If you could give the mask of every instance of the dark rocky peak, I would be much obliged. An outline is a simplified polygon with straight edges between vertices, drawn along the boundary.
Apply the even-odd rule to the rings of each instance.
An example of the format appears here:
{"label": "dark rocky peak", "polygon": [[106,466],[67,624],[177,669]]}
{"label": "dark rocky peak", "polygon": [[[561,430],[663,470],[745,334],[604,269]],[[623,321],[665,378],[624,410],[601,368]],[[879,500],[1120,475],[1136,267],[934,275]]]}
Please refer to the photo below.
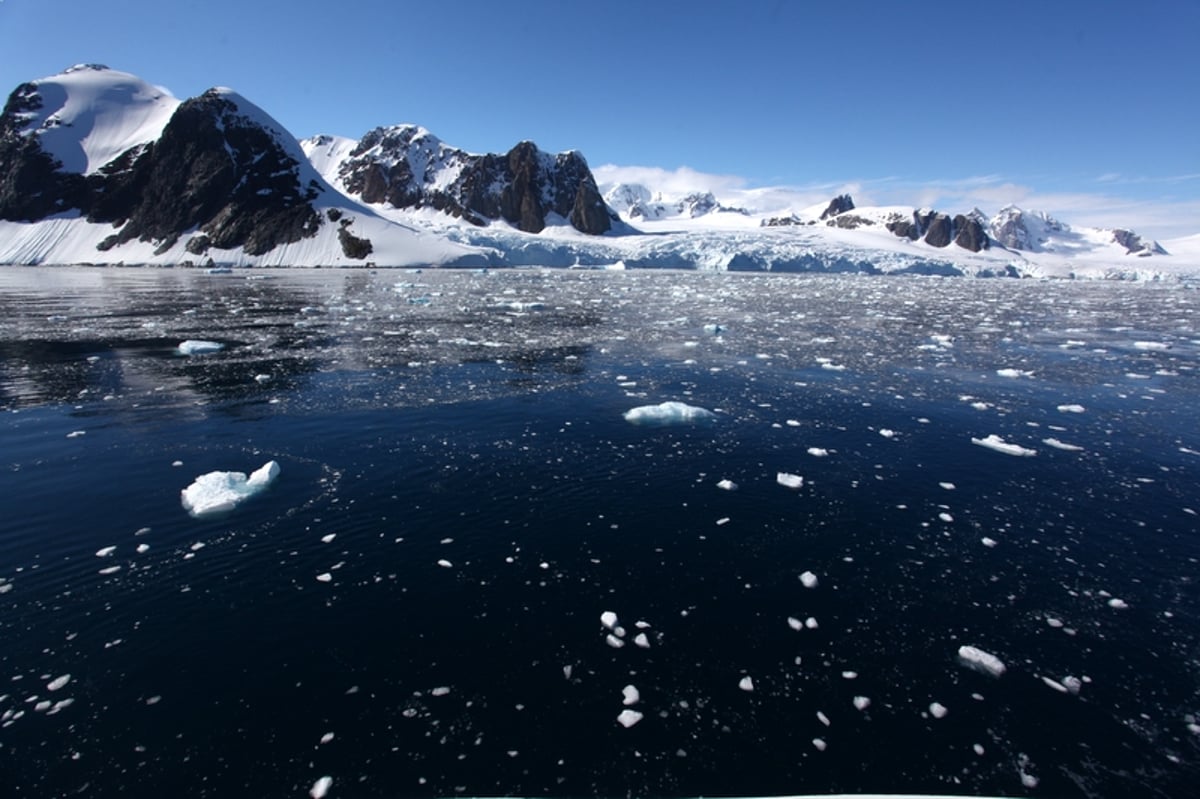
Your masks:
{"label": "dark rocky peak", "polygon": [[1131,230],[1125,229],[1113,229],[1113,241],[1125,248],[1126,253],[1139,256],[1164,255],[1168,252],[1155,240],[1146,240]]}
{"label": "dark rocky peak", "polygon": [[546,227],[549,214],[554,214],[583,232],[597,234],[609,231],[615,216],[600,195],[585,159],[575,151],[552,155],[542,151],[531,141],[520,142],[507,153],[475,155],[448,146],[419,126],[403,125],[371,130],[352,151],[337,173],[347,191],[369,203],[386,203],[398,208],[430,207],[480,225],[501,219],[526,232],[537,233]]}
{"label": "dark rocky peak", "polygon": [[886,224],[887,229],[895,235],[915,241],[922,238],[929,245],[941,248],[946,247],[952,242],[963,248],[973,252],[978,252],[989,247],[990,241],[984,224],[981,220],[982,214],[972,213],[968,215],[959,214],[952,218],[946,214],[930,209],[920,209],[913,212],[911,219],[898,215],[893,216]]}
{"label": "dark rocky peak", "polygon": [[201,255],[210,247],[226,249],[243,246],[249,255],[263,254],[278,245],[313,235],[321,223],[311,203],[326,189],[309,166],[305,170],[293,151],[298,150],[260,110],[227,90],[214,89],[179,105],[157,141],[148,147],[128,169],[102,180],[89,213],[90,221],[111,222],[121,229],[103,243],[108,247],[135,239],[156,242],[161,252],[174,245],[183,231],[199,229],[200,233],[188,241],[188,250]]}
{"label": "dark rocky peak", "polygon": [[82,175],[62,172],[62,163],[43,150],[37,137],[27,134],[26,128],[36,119],[45,102],[36,83],[23,83],[11,93],[0,116],[0,219],[14,221],[35,221],[57,213],[82,207],[86,203],[87,187]]}
{"label": "dark rocky peak", "polygon": [[829,218],[856,208],[850,194],[842,194],[833,198],[820,216],[820,220],[825,220]]}

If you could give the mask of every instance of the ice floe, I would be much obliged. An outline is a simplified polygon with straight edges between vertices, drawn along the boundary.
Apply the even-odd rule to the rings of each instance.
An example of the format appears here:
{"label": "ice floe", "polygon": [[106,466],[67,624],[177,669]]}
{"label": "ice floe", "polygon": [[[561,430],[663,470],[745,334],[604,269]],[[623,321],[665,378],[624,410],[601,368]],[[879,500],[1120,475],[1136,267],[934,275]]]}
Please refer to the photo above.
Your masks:
{"label": "ice floe", "polygon": [[277,461],[271,460],[248,476],[241,472],[214,471],[197,477],[195,481],[181,492],[182,506],[195,517],[231,510],[245,500],[264,490],[281,473]]}
{"label": "ice floe", "polygon": [[738,490],[738,485],[734,482],[727,479],[722,479],[717,484],[718,488],[729,491]]}
{"label": "ice floe", "polygon": [[1087,411],[1083,405],[1077,404],[1063,404],[1057,406],[1057,411],[1064,413],[1072,413],[1081,414]]}
{"label": "ice floe", "polygon": [[622,701],[625,706],[631,706],[637,704],[640,700],[640,693],[638,689],[630,683],[622,689],[623,700]]}
{"label": "ice floe", "polygon": [[323,799],[327,794],[332,785],[333,781],[332,777],[328,776],[323,776],[316,780],[308,793],[312,799]]}
{"label": "ice floe", "polygon": [[1084,451],[1083,447],[1067,443],[1053,437],[1042,439],[1042,443],[1043,443],[1050,447],[1065,451]]}
{"label": "ice floe", "polygon": [[935,701],[930,704],[928,709],[931,716],[932,716],[936,719],[944,718],[948,713],[948,709],[943,705]]}
{"label": "ice floe", "polygon": [[1023,456],[1027,457],[1037,455],[1036,450],[1026,448],[1016,444],[1007,443],[998,435],[992,434],[982,439],[971,437],[971,443],[1005,454],[1015,456]]}
{"label": "ice floe", "polygon": [[986,651],[970,645],[963,645],[958,650],[958,657],[963,664],[971,668],[994,677],[999,677],[1005,673],[1007,667],[998,657]]}
{"label": "ice floe", "polygon": [[800,580],[804,587],[812,589],[817,587],[819,583],[818,577],[812,571],[805,571],[800,576]]}
{"label": "ice floe", "polygon": [[713,412],[703,408],[676,401],[668,401],[656,405],[638,406],[626,412],[623,418],[632,424],[638,425],[659,426],[678,424],[688,424],[712,421],[717,417]]}
{"label": "ice floe", "polygon": [[189,340],[182,341],[177,347],[177,351],[181,354],[191,356],[215,353],[223,349],[224,345],[218,342],[203,340]]}
{"label": "ice floe", "polygon": [[629,709],[625,709],[618,715],[617,720],[623,727],[628,728],[632,727],[642,720],[643,714],[635,710]]}
{"label": "ice floe", "polygon": [[753,692],[755,688],[752,678],[749,676],[745,676],[740,679],[738,686],[740,689],[746,692]]}
{"label": "ice floe", "polygon": [[800,489],[803,485],[805,479],[801,476],[784,472],[779,472],[776,476],[776,481],[778,484],[791,489]]}
{"label": "ice floe", "polygon": [[46,689],[52,692],[60,690],[66,686],[70,682],[72,678],[70,674],[63,674],[47,683]]}

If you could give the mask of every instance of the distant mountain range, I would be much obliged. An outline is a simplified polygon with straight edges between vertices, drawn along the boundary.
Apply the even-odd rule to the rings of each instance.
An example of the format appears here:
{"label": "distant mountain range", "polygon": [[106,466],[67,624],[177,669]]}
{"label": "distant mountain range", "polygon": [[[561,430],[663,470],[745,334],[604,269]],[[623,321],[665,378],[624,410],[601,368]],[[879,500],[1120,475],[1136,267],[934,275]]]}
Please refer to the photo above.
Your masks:
{"label": "distant mountain range", "polygon": [[182,101],[132,75],[96,65],[83,65],[16,87],[0,115],[0,263],[259,265],[492,266],[519,265],[665,267],[729,270],[898,272],[951,275],[1154,277],[1200,274],[1200,236],[1160,245],[1127,229],[1074,228],[1039,212],[1009,206],[990,217],[977,209],[955,213],[904,207],[857,208],[848,194],[809,209],[731,207],[703,188],[675,194],[642,184],[599,185],[580,152],[545,153],[526,140],[505,153],[473,154],[448,145],[420,126],[376,127],[357,141],[324,135],[299,141],[263,110],[230,89],[216,88]]}

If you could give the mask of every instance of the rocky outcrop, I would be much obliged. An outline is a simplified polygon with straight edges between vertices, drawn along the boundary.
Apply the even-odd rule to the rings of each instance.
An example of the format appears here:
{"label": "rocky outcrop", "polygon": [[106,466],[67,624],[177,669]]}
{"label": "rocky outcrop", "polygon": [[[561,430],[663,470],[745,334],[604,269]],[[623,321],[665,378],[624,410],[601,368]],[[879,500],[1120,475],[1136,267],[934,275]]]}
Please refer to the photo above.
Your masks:
{"label": "rocky outcrop", "polygon": [[985,227],[979,218],[974,215],[960,215],[955,216],[952,221],[954,232],[954,243],[963,248],[972,252],[978,252],[989,247],[989,239]]}
{"label": "rocky outcrop", "polygon": [[35,84],[27,83],[19,86],[10,96],[0,117],[0,219],[14,221],[35,221],[59,212],[82,207],[87,202],[88,188],[83,176],[61,171],[61,164],[41,149],[36,137],[22,135],[25,119],[42,107],[42,99]]}
{"label": "rocky outcrop", "polygon": [[418,126],[405,125],[371,130],[358,144],[338,169],[338,178],[348,192],[371,204],[385,203],[397,208],[432,208],[479,225],[501,218],[524,232],[537,233],[545,228],[550,214],[556,215],[584,233],[601,234],[610,230],[616,216],[606,205],[583,156],[573,151],[552,155],[545,153],[528,141],[519,143],[506,154],[473,155],[448,146]]}
{"label": "rocky outcrop", "polygon": [[1156,255],[1164,255],[1168,252],[1156,241],[1151,240],[1147,241],[1131,230],[1125,229],[1113,229],[1113,239],[1116,243],[1125,248],[1127,254],[1142,256]]}
{"label": "rocky outcrop", "polygon": [[989,247],[990,241],[980,215],[976,211],[969,215],[959,214],[952,218],[946,214],[940,213],[931,209],[922,209],[913,212],[911,219],[897,214],[887,221],[886,228],[896,236],[914,241],[921,239],[931,246],[942,248],[949,246],[952,242],[961,247],[972,252],[978,252]]}
{"label": "rocky outcrop", "polygon": [[842,194],[833,198],[820,216],[820,220],[826,220],[837,215],[844,213],[855,208],[854,202],[849,194]]}

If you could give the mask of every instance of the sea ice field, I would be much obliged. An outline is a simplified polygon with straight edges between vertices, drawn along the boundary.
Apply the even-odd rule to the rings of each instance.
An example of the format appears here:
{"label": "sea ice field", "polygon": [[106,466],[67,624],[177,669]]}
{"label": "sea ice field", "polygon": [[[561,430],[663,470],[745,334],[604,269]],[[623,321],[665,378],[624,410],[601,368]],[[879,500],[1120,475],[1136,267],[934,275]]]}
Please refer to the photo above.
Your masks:
{"label": "sea ice field", "polygon": [[1068,797],[1186,797],[1200,784],[1200,293],[1190,284],[568,270],[203,270],[0,268],[0,779],[11,797],[753,796],[866,792]]}

